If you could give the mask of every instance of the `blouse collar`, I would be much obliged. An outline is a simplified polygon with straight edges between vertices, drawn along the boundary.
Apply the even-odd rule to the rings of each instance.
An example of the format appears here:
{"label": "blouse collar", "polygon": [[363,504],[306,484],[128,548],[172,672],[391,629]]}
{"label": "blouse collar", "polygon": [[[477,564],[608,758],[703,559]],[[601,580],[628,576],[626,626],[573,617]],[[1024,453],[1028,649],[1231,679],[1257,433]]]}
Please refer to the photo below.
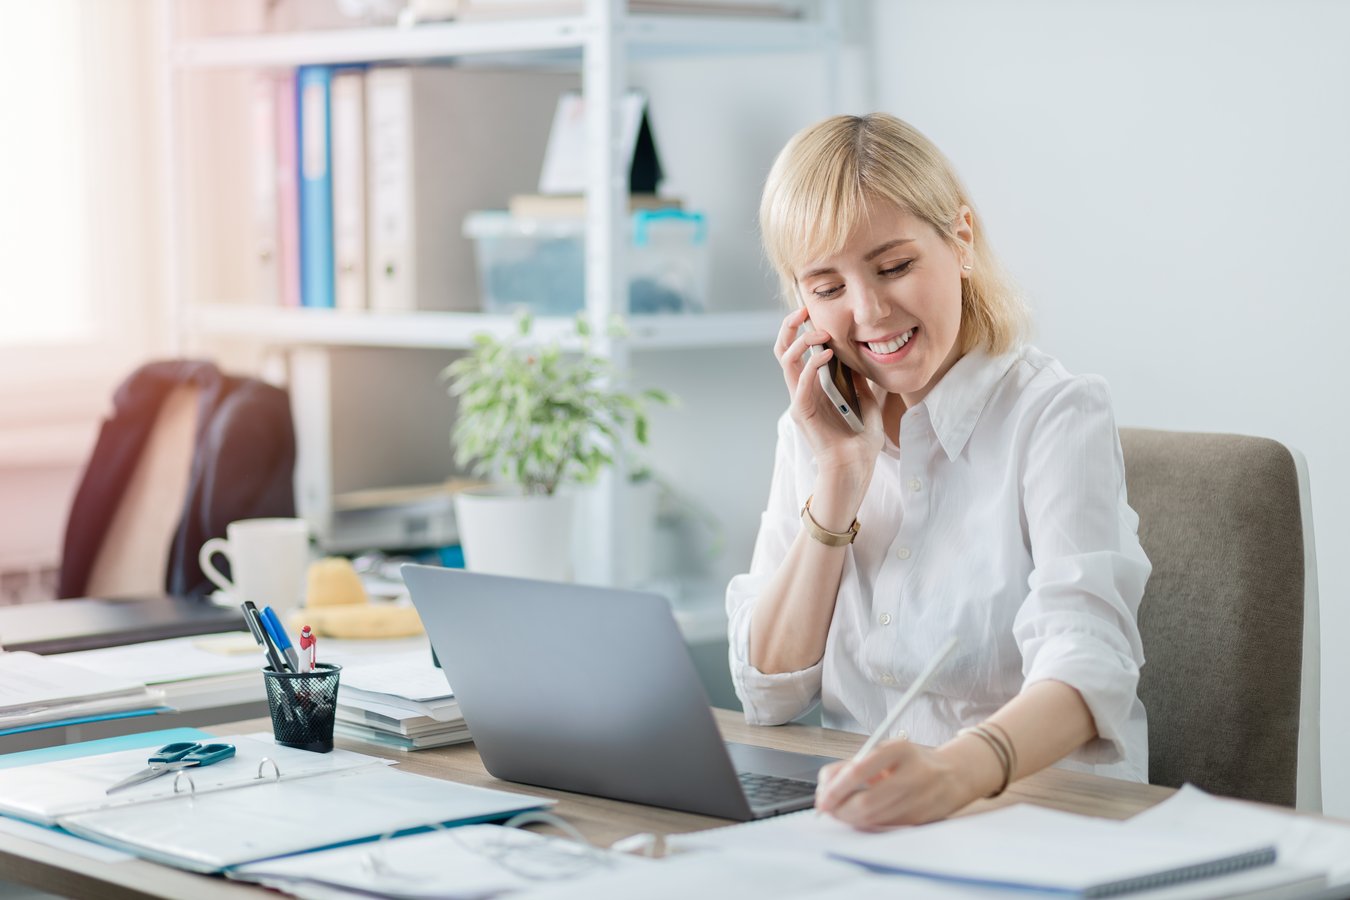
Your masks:
{"label": "blouse collar", "polygon": [[982,349],[973,350],[958,360],[929,392],[917,408],[926,408],[933,429],[950,461],[961,453],[998,384],[1021,356],[1024,348],[1019,347],[1009,352],[994,357]]}

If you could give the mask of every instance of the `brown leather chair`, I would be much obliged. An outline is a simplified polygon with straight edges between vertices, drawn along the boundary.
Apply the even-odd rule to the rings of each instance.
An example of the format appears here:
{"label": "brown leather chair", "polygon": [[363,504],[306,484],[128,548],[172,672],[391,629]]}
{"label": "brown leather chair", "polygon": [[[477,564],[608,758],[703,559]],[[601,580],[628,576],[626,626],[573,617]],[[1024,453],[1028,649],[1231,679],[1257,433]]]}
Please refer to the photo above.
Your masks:
{"label": "brown leather chair", "polygon": [[1138,613],[1146,660],[1138,689],[1148,714],[1151,782],[1172,786],[1188,782],[1214,793],[1314,810],[1321,809],[1319,714],[1319,636],[1315,557],[1306,465],[1301,454],[1271,440],[1246,436],[1121,429],[1130,504],[1140,515],[1140,539],[1154,567]]}

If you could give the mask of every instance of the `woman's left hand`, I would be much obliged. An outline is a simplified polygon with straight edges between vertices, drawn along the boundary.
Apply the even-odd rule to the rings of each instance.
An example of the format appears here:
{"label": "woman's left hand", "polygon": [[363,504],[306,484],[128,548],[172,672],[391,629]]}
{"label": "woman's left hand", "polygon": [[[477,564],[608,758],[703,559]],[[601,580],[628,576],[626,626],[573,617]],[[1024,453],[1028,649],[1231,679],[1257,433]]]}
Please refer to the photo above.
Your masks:
{"label": "woman's left hand", "polygon": [[821,768],[816,795],[816,808],[860,829],[869,830],[901,825],[915,825],[942,819],[979,797],[979,791],[968,784],[964,773],[946,756],[936,749],[914,744],[903,738],[882,742],[862,760],[833,763]]}

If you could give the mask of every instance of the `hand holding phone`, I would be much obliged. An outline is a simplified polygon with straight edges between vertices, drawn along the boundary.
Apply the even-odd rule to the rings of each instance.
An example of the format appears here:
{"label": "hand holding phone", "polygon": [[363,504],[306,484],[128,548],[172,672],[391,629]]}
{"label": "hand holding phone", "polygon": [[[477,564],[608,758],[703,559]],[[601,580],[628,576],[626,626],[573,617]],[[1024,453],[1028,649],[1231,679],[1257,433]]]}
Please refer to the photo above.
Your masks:
{"label": "hand holding phone", "polygon": [[[864,429],[861,414],[861,407],[854,382],[852,370],[839,361],[837,352],[831,356],[826,365],[818,369],[819,380],[822,388],[836,410],[855,433],[861,433]],[[809,346],[807,356],[813,356],[821,351],[821,347]],[[808,329],[813,328],[808,318],[802,325]]]}

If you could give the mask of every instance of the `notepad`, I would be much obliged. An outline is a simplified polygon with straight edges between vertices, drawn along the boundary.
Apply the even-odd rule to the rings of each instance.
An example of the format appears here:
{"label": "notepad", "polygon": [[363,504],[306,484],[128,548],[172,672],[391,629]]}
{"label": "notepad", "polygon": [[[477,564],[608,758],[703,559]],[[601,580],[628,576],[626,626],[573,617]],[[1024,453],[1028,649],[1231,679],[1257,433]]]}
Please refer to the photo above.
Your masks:
{"label": "notepad", "polygon": [[1132,828],[1123,823],[1022,804],[987,813],[889,832],[865,842],[841,842],[830,850],[833,856],[880,871],[903,873],[972,884],[1057,892],[1084,897],[1107,897],[1205,878],[1270,864],[1276,859],[1275,847],[1266,839],[1237,836],[1218,836],[1160,829]]}

